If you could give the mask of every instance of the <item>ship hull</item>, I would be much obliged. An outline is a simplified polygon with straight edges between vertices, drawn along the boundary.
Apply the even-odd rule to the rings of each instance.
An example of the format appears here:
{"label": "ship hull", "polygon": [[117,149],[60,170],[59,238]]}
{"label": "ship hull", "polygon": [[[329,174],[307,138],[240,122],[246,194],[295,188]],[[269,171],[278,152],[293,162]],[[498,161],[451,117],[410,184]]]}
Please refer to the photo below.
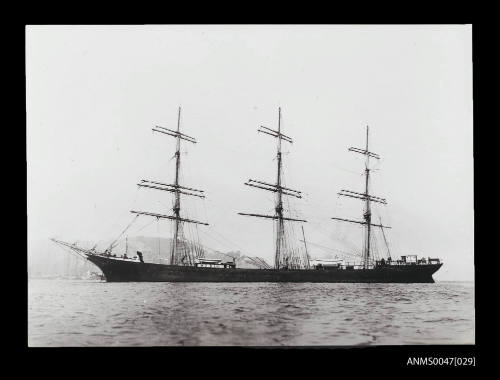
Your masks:
{"label": "ship hull", "polygon": [[230,269],[214,268],[207,268],[147,263],[119,260],[96,255],[89,255],[87,259],[100,268],[108,282],[289,282],[302,283],[306,282],[321,283],[434,283],[433,275],[443,264],[386,266],[372,269],[364,269],[348,270],[344,269],[298,270],[254,269],[234,268]]}

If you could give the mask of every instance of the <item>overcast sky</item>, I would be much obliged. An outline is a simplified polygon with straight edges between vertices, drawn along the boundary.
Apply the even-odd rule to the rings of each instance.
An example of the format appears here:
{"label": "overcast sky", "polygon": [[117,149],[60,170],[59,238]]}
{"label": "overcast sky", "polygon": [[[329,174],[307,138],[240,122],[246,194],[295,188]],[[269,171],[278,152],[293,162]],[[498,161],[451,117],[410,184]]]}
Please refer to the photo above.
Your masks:
{"label": "overcast sky", "polygon": [[[274,261],[273,222],[240,216],[236,212],[273,213],[273,194],[243,185],[250,178],[274,183],[276,174],[276,146],[273,138],[256,132],[260,125],[277,129],[278,107],[282,106],[283,132],[294,139],[294,144],[283,143],[286,185],[304,192],[304,198],[293,202],[291,214],[309,220],[304,226],[309,242],[341,249],[362,247],[362,231],[356,225],[332,221],[331,216],[362,219],[362,202],[336,196],[341,189],[363,191],[363,157],[346,149],[364,146],[366,124],[370,126],[370,149],[383,158],[373,166],[372,194],[388,199],[388,205],[374,213],[393,228],[386,233],[393,255],[412,254],[442,258],[446,264],[434,277],[440,280],[473,280],[472,40],[469,26],[30,26],[26,29],[28,232],[29,243],[55,236],[63,239],[99,241],[117,236],[133,218],[129,211],[136,208],[167,214],[171,212],[171,193],[136,188],[140,178],[171,182],[174,176],[174,139],[150,131],[154,125],[176,128],[178,106],[182,106],[181,130],[199,140],[197,144],[182,143],[183,184],[206,190],[207,200],[182,200],[187,215],[210,223],[210,227],[199,227],[201,241],[214,249],[238,250]],[[152,220],[142,216],[137,222],[136,234],[170,237],[170,222],[154,223],[138,231]],[[326,252],[311,244],[311,257],[323,257]]]}

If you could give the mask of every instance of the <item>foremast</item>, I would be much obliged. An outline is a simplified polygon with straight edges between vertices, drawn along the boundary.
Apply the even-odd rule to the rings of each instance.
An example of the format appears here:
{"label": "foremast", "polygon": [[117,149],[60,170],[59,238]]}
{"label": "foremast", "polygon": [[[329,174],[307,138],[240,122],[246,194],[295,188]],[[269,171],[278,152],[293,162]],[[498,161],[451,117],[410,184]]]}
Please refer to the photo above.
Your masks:
{"label": "foremast", "polygon": [[179,238],[182,233],[182,227],[183,223],[191,223],[195,224],[208,225],[207,223],[181,217],[181,201],[180,194],[203,198],[205,198],[204,191],[180,185],[180,179],[181,155],[180,151],[181,145],[181,139],[194,144],[198,142],[192,137],[180,132],[181,106],[178,110],[177,130],[173,130],[159,126],[152,128],[153,132],[161,133],[176,138],[176,151],[175,153],[176,163],[174,184],[168,184],[156,181],[146,180],[142,179],[138,186],[141,187],[165,191],[174,193],[174,204],[172,210],[174,215],[165,215],[156,213],[141,211],[130,211],[139,215],[145,215],[155,217],[158,219],[169,219],[174,221],[173,232],[173,238],[171,246],[170,261],[170,265],[193,265],[194,261],[191,255],[179,254]]}
{"label": "foremast", "polygon": [[282,140],[290,143],[294,143],[292,139],[281,132],[281,107],[278,108],[278,129],[275,130],[262,126],[257,131],[271,136],[277,138],[277,169],[276,184],[250,179],[244,185],[258,188],[276,193],[275,204],[275,215],[269,215],[242,213],[237,213],[240,215],[258,217],[270,219],[274,219],[276,224],[275,259],[275,268],[278,269],[288,266],[288,255],[283,251],[285,240],[285,230],[284,221],[291,221],[306,222],[305,220],[290,218],[283,215],[283,195],[292,196],[298,198],[302,198],[301,191],[282,186]]}
{"label": "foremast", "polygon": [[371,221],[371,202],[374,202],[383,204],[387,204],[386,199],[374,196],[369,194],[370,162],[370,158],[380,159],[380,155],[369,151],[369,128],[367,125],[366,130],[366,142],[364,150],[359,148],[351,147],[348,150],[365,156],[365,189],[364,193],[360,193],[348,190],[341,190],[338,195],[364,200],[364,206],[363,221],[359,221],[334,217],[331,219],[365,225],[363,257],[363,268],[367,269],[370,265],[371,255],[371,227],[392,228],[381,224],[373,224]]}

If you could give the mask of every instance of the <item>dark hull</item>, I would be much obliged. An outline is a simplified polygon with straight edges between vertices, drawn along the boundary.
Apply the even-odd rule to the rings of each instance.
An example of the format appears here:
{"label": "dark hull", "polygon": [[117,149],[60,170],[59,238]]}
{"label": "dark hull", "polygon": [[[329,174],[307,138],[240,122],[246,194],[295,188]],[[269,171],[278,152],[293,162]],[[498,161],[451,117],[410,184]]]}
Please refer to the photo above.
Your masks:
{"label": "dark hull", "polygon": [[374,269],[358,270],[331,269],[323,270],[287,270],[265,269],[237,269],[201,268],[182,266],[175,266],[162,264],[144,263],[118,260],[96,255],[89,255],[88,259],[102,270],[108,282],[292,282],[301,283],[305,282],[328,283],[433,283],[432,274],[438,270],[442,264],[424,265],[408,265],[379,267]]}

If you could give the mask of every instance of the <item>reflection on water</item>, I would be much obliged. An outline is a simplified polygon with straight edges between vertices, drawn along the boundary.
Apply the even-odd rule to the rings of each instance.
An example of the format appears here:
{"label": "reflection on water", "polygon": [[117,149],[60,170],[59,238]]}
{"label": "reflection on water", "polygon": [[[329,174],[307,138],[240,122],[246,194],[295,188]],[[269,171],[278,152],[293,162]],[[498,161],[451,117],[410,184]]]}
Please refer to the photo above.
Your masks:
{"label": "reflection on water", "polygon": [[373,345],[396,344],[474,344],[474,284],[467,282],[424,284],[329,284],[249,283],[115,283],[84,281],[31,279],[28,285],[28,342],[30,346],[89,346],[244,345],[248,346],[295,345]]}

